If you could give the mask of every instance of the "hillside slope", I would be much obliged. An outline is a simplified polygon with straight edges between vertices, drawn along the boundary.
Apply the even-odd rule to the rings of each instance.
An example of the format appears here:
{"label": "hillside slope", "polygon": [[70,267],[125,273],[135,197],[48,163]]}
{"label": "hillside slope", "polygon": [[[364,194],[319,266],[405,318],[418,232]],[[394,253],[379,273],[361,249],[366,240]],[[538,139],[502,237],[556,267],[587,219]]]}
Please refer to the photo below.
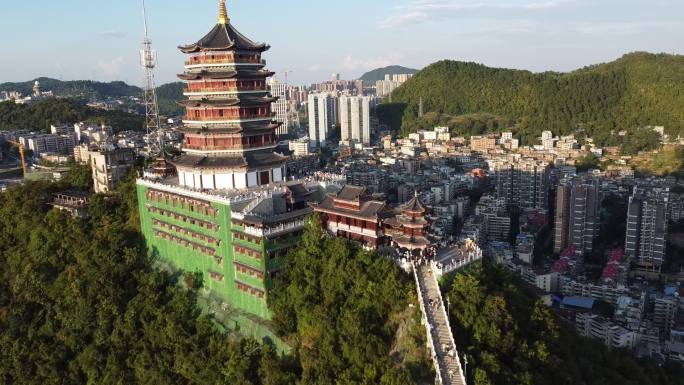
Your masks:
{"label": "hillside slope", "polygon": [[[65,98],[74,98],[88,100],[103,100],[110,97],[114,98],[137,97],[141,97],[143,91],[140,87],[134,86],[121,81],[107,82],[101,82],[86,80],[64,81],[45,77],[37,78],[43,91],[52,91],[55,96]],[[183,83],[176,82],[162,85],[157,87],[158,101],[161,114],[167,116],[179,116],[182,112],[176,102],[182,99],[182,95]],[[35,80],[22,82],[8,82],[0,84],[0,91],[18,91],[25,95],[31,95]]]}
{"label": "hillside slope", "polygon": [[587,67],[568,73],[534,73],[527,71],[493,68],[478,64],[453,61],[436,62],[420,72],[393,93],[394,106],[386,105],[382,107],[385,122],[397,129],[400,122],[403,135],[421,128],[426,124],[425,119],[418,119],[419,99],[423,98],[426,115],[434,123],[449,124],[456,117],[472,114],[486,114],[490,120],[494,117],[495,124],[482,123],[482,132],[497,127],[515,125],[519,137],[528,141],[544,130],[551,130],[557,134],[567,134],[583,129],[600,142],[608,140],[613,129],[621,130],[652,125],[663,125],[670,134],[684,133],[684,56],[660,54],[632,53],[610,63]]}
{"label": "hillside slope", "polygon": [[139,96],[142,91],[139,87],[129,85],[121,81],[107,82],[109,83],[86,80],[66,81],[62,81],[55,79],[43,77],[29,81],[12,83],[10,82],[0,84],[0,91],[18,91],[25,95],[30,95],[35,80],[39,81],[42,90],[47,91],[52,91],[56,96],[65,97],[77,97],[89,99],[102,99],[106,97],[116,97]]}
{"label": "hillside slope", "polygon": [[94,124],[105,123],[112,126],[116,132],[130,130],[142,130],[144,126],[144,116],[121,111],[108,111],[96,109],[86,106],[79,100],[63,98],[50,98],[30,104],[16,104],[10,101],[0,103],[0,131],[15,130],[28,130],[49,132],[50,125],[69,124],[83,121]]}

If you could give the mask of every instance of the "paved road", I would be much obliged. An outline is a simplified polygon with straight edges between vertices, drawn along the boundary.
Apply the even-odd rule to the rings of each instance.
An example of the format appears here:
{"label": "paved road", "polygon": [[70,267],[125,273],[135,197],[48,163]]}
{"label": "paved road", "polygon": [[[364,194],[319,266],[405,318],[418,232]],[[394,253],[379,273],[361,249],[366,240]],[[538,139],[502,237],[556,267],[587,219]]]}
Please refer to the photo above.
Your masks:
{"label": "paved road", "polygon": [[432,339],[435,345],[434,350],[437,354],[443,385],[449,385],[454,384],[463,385],[467,384],[462,376],[458,353],[453,343],[453,338],[447,325],[446,314],[444,310],[444,304],[440,301],[441,296],[437,282],[430,267],[428,266],[419,266],[417,272],[418,284],[420,285],[426,312],[426,317],[431,326],[430,328]]}

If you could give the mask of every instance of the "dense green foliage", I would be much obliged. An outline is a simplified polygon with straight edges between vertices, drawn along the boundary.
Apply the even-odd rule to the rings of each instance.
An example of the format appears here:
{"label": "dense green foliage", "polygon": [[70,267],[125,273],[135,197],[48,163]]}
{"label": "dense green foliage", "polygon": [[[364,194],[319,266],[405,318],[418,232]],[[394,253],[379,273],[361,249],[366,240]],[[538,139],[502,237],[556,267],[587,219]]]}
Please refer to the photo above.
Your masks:
{"label": "dense green foliage", "polygon": [[[445,122],[454,128],[455,134],[470,134],[449,123],[453,117],[470,114],[489,114],[504,122],[514,123],[515,134],[526,143],[533,143],[543,130],[550,130],[557,134],[583,133],[592,137],[601,145],[629,144],[633,140],[616,138],[619,130],[632,130],[648,126],[664,126],[671,135],[684,134],[684,57],[664,54],[633,53],[613,62],[585,68],[569,73],[533,73],[526,71],[492,68],[480,64],[450,61],[443,61],[433,64],[420,72],[393,93],[392,100],[398,105],[385,107],[394,111],[386,123],[406,134],[426,126],[418,117],[420,97],[424,103],[424,111],[438,113],[440,122]],[[634,139],[646,141],[639,149],[648,149],[652,144],[647,140],[653,136],[649,129],[634,135]],[[495,131],[505,127],[480,126],[482,132]],[[401,110],[401,127],[397,126],[397,112]]]}
{"label": "dense green foliage", "polygon": [[589,171],[593,169],[600,169],[600,159],[593,153],[589,153],[581,158],[577,160],[575,165],[578,172],[585,172]]}
{"label": "dense green foliage", "polygon": [[[424,334],[417,309],[407,305],[415,300],[411,280],[392,263],[373,254],[357,250],[340,240],[324,239],[318,227],[308,229],[303,246],[290,254],[289,268],[293,270],[279,278],[274,305],[277,325],[296,348],[294,356],[279,356],[270,344],[236,338],[231,334],[221,333],[210,316],[202,315],[195,302],[202,285],[199,274],[172,276],[153,268],[140,233],[134,183],[126,183],[113,195],[93,195],[88,219],[75,219],[47,205],[53,192],[82,187],[88,168],[74,166],[66,180],[58,184],[30,183],[0,194],[0,384],[208,384],[270,385],[317,384],[415,384],[417,379],[431,378],[424,344]],[[182,279],[188,290],[181,289],[175,280]]]}
{"label": "dense green foliage", "polygon": [[248,340],[238,342],[219,332],[209,317],[201,315],[195,304],[196,290],[185,291],[177,288],[167,274],[153,270],[139,234],[134,185],[123,186],[120,195],[94,196],[90,210],[91,220],[76,220],[46,205],[53,192],[72,186],[51,185],[34,183],[0,194],[0,384],[209,384],[274,385],[295,383],[297,368],[278,356],[272,347]]}
{"label": "dense green foliage", "polygon": [[93,186],[92,168],[90,164],[83,164],[76,162],[70,162],[66,165],[69,170],[67,174],[64,179],[65,183],[79,191],[91,191]]}
{"label": "dense green foliage", "polygon": [[448,292],[450,303],[450,316],[461,353],[467,353],[469,362],[468,378],[476,385],[541,385],[610,384],[633,385],[671,385],[684,384],[684,371],[680,365],[671,364],[661,367],[651,361],[636,359],[631,352],[620,350],[609,350],[599,341],[578,337],[572,329],[559,321],[537,298],[535,293],[526,289],[521,283],[502,268],[485,264],[455,277]]}
{"label": "dense green foliage", "polygon": [[[289,253],[286,268],[277,280],[271,304],[277,329],[295,348],[302,367],[302,384],[409,384],[428,375],[429,365],[423,345],[425,336],[419,321],[419,310],[409,307],[409,298],[415,303],[415,289],[409,276],[405,274],[392,262],[375,254],[353,248],[343,240],[325,236],[316,221],[311,220],[301,245]],[[404,336],[396,330],[404,330]],[[400,328],[402,318],[405,326]]]}
{"label": "dense green foliage", "polygon": [[113,127],[115,131],[142,130],[144,123],[144,117],[120,111],[108,111],[91,108],[76,100],[50,98],[26,105],[15,103],[11,101],[0,103],[0,130],[28,130],[49,132],[50,125],[84,122],[99,124],[103,122]]}
{"label": "dense green foliage", "polygon": [[418,72],[418,70],[396,65],[393,65],[382,68],[375,69],[365,73],[359,78],[362,80],[368,85],[375,84],[375,82],[379,80],[384,80],[386,74],[392,75],[397,74],[414,74]]}
{"label": "dense green foliage", "polygon": [[185,83],[181,82],[176,82],[174,83],[168,83],[157,88],[157,94],[159,109],[161,115],[174,117],[182,115],[184,111],[183,107],[176,103],[184,98],[183,91],[185,88]]}

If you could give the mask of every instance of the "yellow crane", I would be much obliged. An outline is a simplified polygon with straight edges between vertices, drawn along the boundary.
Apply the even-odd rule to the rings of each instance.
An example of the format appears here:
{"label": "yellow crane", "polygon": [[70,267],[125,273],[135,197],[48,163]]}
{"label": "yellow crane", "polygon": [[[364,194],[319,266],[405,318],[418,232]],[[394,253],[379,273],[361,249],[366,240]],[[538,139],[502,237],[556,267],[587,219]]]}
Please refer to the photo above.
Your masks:
{"label": "yellow crane", "polygon": [[27,173],[27,169],[25,157],[25,149],[24,145],[18,142],[10,140],[7,140],[7,142],[14,146],[18,148],[21,162],[22,166],[23,177],[26,177]]}

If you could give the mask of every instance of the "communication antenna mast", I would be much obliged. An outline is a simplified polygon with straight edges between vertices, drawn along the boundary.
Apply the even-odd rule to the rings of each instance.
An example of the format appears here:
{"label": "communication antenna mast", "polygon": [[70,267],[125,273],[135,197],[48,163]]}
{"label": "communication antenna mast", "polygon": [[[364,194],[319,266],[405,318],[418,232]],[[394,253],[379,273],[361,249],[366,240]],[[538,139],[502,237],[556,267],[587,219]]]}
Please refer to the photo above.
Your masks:
{"label": "communication antenna mast", "polygon": [[163,134],[160,129],[160,122],[155,83],[154,72],[157,62],[157,52],[152,49],[151,41],[148,34],[148,25],[145,6],[145,0],[142,0],[142,9],[144,24],[144,36],[143,47],[140,52],[140,62],[145,71],[146,82],[144,88],[144,101],[146,113],[146,125],[149,151],[151,155],[155,155],[163,151]]}

